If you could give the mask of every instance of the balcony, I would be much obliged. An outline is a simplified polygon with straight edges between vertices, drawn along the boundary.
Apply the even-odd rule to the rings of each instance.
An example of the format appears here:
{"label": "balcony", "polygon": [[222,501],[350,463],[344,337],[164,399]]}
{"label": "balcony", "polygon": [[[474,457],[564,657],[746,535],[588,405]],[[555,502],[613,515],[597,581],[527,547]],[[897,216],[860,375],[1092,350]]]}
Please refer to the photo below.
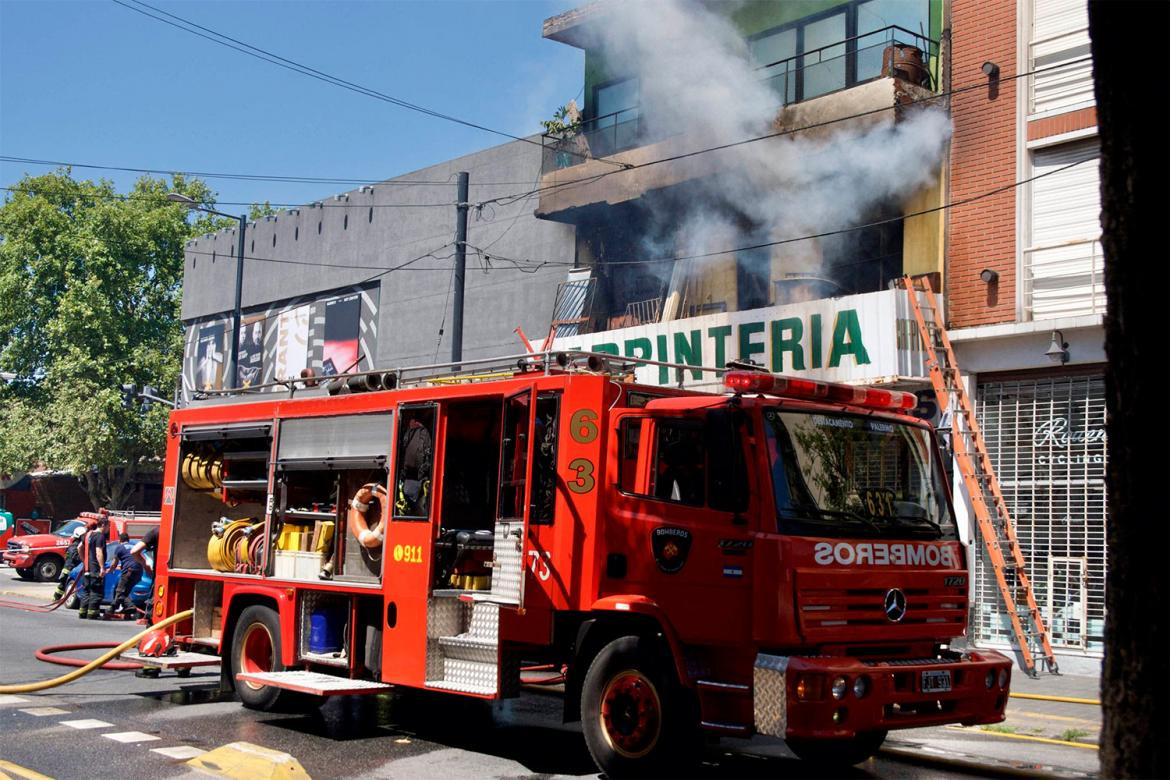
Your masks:
{"label": "balcony", "polygon": [[[596,204],[613,204],[641,197],[645,192],[716,173],[736,164],[740,154],[735,147],[613,175],[615,162],[636,167],[737,139],[707,138],[701,128],[680,132],[662,131],[638,105],[585,121],[575,132],[543,137],[542,190],[537,216],[572,222],[572,210]],[[900,27],[890,26],[757,67],[759,78],[767,83],[777,100],[777,113],[772,129],[783,130],[843,119],[853,115],[870,113],[856,122],[888,122],[893,116],[879,110],[923,98],[935,92],[939,57],[939,42]],[[756,143],[776,143],[775,138]]]}

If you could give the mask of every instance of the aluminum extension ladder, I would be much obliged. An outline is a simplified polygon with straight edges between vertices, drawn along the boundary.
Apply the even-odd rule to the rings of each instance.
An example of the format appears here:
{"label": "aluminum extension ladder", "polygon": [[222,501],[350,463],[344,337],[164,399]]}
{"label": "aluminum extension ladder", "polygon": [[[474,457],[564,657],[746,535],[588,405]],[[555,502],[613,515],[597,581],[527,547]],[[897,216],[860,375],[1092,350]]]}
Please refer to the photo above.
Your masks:
{"label": "aluminum extension ladder", "polygon": [[[907,276],[900,279],[900,287],[908,292],[908,298],[926,354],[930,377],[941,413],[951,410],[952,427],[951,443],[976,516],[979,530],[1010,620],[1025,669],[1036,677],[1038,656],[1051,674],[1059,673],[1043,617],[1037,604],[1011,517],[989,458],[983,435],[960,377],[953,350],[928,277],[914,278]],[[920,297],[925,299],[928,315],[924,313]]]}

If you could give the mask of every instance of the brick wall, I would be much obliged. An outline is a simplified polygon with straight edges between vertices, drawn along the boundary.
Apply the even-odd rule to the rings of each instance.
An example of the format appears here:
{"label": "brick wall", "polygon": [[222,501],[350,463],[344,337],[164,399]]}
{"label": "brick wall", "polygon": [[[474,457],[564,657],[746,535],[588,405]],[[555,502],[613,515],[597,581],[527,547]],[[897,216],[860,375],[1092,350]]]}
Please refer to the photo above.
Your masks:
{"label": "brick wall", "polygon": [[[954,132],[951,149],[951,202],[959,202],[1016,181],[1016,106],[1017,94],[1016,65],[1016,3],[1012,0],[952,0],[952,89],[960,89],[972,85],[982,85],[954,96],[951,104]],[[948,270],[946,282],[948,318],[953,328],[1014,321],[1016,286],[1015,234],[1017,189],[1012,189],[949,211]],[[986,60],[1000,65],[1000,79],[990,84],[980,68]],[[978,277],[984,267],[998,272],[998,283],[988,285]]]}

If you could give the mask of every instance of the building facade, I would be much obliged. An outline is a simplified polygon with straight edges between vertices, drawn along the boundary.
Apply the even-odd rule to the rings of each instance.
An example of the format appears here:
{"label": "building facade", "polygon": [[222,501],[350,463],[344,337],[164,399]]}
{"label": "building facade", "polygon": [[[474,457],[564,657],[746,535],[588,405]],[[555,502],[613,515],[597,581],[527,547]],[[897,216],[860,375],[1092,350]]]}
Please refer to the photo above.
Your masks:
{"label": "building facade", "polygon": [[[954,84],[983,83],[981,88],[954,95],[949,201],[961,202],[1007,181],[1027,182],[1021,186],[950,212],[946,287],[950,333],[988,441],[990,454],[1012,513],[1039,604],[1046,617],[1062,669],[1095,671],[1102,653],[1105,603],[1105,385],[1103,260],[1100,239],[1096,122],[1085,0],[1020,0],[1011,4],[951,0],[952,69]],[[977,570],[973,627],[978,642],[1005,645],[1012,635],[984,558]],[[983,63],[997,64],[999,78],[987,78]]]}
{"label": "building facade", "polygon": [[[471,206],[468,220],[465,319],[463,357],[472,359],[524,352],[516,327],[542,338],[547,332],[556,293],[574,259],[573,228],[533,218],[532,212],[542,151],[538,144],[513,142],[252,221],[246,224],[238,385],[249,386],[297,377],[308,367],[319,376],[347,371],[429,364],[450,360],[457,172],[469,172]],[[196,238],[186,245],[182,314],[185,331],[183,394],[188,400],[200,392],[226,387],[238,240],[235,228]],[[510,196],[478,209],[473,204],[501,196]],[[518,262],[507,258],[540,258],[544,261]]]}

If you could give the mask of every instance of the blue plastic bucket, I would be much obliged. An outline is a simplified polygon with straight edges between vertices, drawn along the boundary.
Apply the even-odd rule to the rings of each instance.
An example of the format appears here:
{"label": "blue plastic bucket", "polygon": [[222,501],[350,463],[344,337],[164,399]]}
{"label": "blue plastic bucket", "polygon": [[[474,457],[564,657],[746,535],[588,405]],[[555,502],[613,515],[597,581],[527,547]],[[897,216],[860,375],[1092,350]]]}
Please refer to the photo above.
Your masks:
{"label": "blue plastic bucket", "polygon": [[309,649],[311,653],[322,654],[334,653],[341,650],[343,645],[343,633],[345,624],[342,612],[334,610],[322,610],[311,613],[310,628]]}

